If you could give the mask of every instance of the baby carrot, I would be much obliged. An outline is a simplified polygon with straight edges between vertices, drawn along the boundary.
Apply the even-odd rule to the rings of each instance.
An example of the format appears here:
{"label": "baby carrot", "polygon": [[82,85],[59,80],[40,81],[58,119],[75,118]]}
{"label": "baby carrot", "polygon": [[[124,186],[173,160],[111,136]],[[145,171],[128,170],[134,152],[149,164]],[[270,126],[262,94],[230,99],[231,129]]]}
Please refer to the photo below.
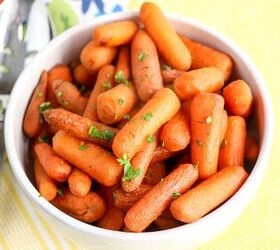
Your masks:
{"label": "baby carrot", "polygon": [[61,80],[55,80],[52,85],[54,93],[55,93],[57,100],[63,108],[69,111],[82,115],[86,106],[87,102],[87,98],[81,95],[80,91],[78,90],[76,86],[71,83],[66,81],[62,82]]}
{"label": "baby carrot", "polygon": [[118,85],[107,91],[100,94],[97,98],[97,112],[98,118],[102,123],[107,124],[112,124],[117,122],[123,119],[124,115],[130,112],[138,100],[138,97],[134,86],[132,85],[118,84]]}
{"label": "baby carrot", "polygon": [[159,162],[151,164],[150,164],[148,168],[145,176],[143,182],[144,184],[155,185],[161,181],[166,175],[166,165],[164,161],[163,162]]}
{"label": "baby carrot", "polygon": [[106,206],[103,200],[97,193],[90,191],[86,196],[82,197],[75,196],[71,193],[69,189],[63,188],[61,194],[62,195],[57,195],[55,199],[51,201],[52,204],[69,215],[81,221],[88,223],[92,223],[98,220],[105,214],[106,210]]}
{"label": "baby carrot", "polygon": [[37,158],[35,158],[34,161],[34,174],[36,185],[40,193],[46,200],[50,201],[54,199],[57,193],[57,186],[55,182],[48,176],[42,167]]}
{"label": "baby carrot", "polygon": [[181,152],[172,152],[167,149],[163,146],[158,146],[155,150],[151,161],[150,164],[155,164],[153,163],[161,162],[180,153]]}
{"label": "baby carrot", "polygon": [[63,182],[67,180],[71,172],[71,166],[63,159],[57,155],[56,154],[53,149],[49,144],[45,143],[37,143],[34,147],[35,154],[47,175],[51,178],[59,182]]}
{"label": "baby carrot", "polygon": [[91,41],[84,47],[80,55],[80,59],[82,64],[90,73],[94,73],[98,71],[99,69],[105,65],[112,63],[112,62],[115,57],[117,52],[117,48],[111,48],[102,46],[98,46],[92,41]]}
{"label": "baby carrot", "polygon": [[123,224],[124,216],[124,212],[120,209],[114,206],[108,206],[105,215],[97,222],[97,226],[103,228],[111,230],[119,231],[122,228]]}
{"label": "baby carrot", "polygon": [[[155,135],[149,135],[151,136],[147,136],[145,145],[143,147],[132,159],[130,168],[132,168],[125,171],[124,172],[124,173],[121,184],[124,191],[127,192],[132,192],[136,190],[141,184],[142,183],[148,168],[151,160],[153,156],[154,151],[157,145],[157,136]],[[130,171],[134,171],[137,172],[138,170],[138,174],[133,177],[129,176]]]}
{"label": "baby carrot", "polygon": [[232,73],[233,69],[233,62],[230,56],[224,53],[217,50],[204,45],[189,39],[185,36],[181,34],[180,33],[180,37],[184,43],[188,48],[191,54],[192,60],[191,69],[196,69],[213,66],[219,68],[223,73],[225,83],[230,77]]}
{"label": "baby carrot", "polygon": [[172,84],[178,76],[179,77],[183,72],[184,74],[184,71],[168,68],[166,69],[161,69],[161,74],[164,84]]}
{"label": "baby carrot", "polygon": [[130,208],[146,194],[152,187],[151,185],[143,184],[141,184],[137,189],[130,193],[125,192],[122,188],[117,189],[113,194],[114,202],[115,206],[121,209],[126,210]]}
{"label": "baby carrot", "polygon": [[246,140],[245,149],[245,158],[250,161],[253,162],[255,162],[257,160],[259,152],[259,148],[257,143],[256,142],[253,138],[247,136]]}
{"label": "baby carrot", "polygon": [[159,229],[164,230],[174,228],[179,226],[183,224],[182,223],[171,217],[167,217],[159,216],[158,218],[154,220],[154,223]]}
{"label": "baby carrot", "polygon": [[181,100],[185,100],[190,99],[199,93],[204,92],[209,92],[207,93],[215,92],[223,87],[224,83],[223,76],[222,72],[216,67],[206,67],[199,69],[190,71],[182,73],[180,76],[175,79],[174,84],[174,90],[180,99]]}
{"label": "baby carrot", "polygon": [[95,41],[96,45],[110,47],[115,47],[126,44],[130,43],[131,41],[138,29],[138,27],[137,23],[131,20],[122,20],[124,21],[119,21],[105,24],[98,27],[93,31],[93,40]]}
{"label": "baby carrot", "polygon": [[57,80],[72,82],[72,78],[70,69],[67,65],[63,64],[60,64],[55,66],[47,73],[49,74],[48,83],[48,99],[51,103],[51,106],[54,108],[58,107],[59,105],[52,87],[53,82]]}
{"label": "baby carrot", "polygon": [[142,105],[137,104],[131,111],[124,115],[122,120],[119,121],[116,125],[117,128],[120,129],[130,120],[131,120],[134,115],[144,106]]}
{"label": "baby carrot", "polygon": [[120,187],[119,182],[118,184],[108,187],[109,186],[105,186],[101,184],[100,184],[97,189],[97,193],[104,199],[105,203],[109,206],[114,206],[115,198],[114,192]]}
{"label": "baby carrot", "polygon": [[143,102],[147,102],[159,89],[163,87],[163,84],[160,70],[160,66],[156,47],[154,43],[147,33],[143,30],[139,30],[135,36],[132,42],[131,47],[131,61],[132,71],[133,77],[139,97]]}
{"label": "baby carrot", "polygon": [[101,93],[108,90],[115,86],[114,79],[115,70],[115,66],[111,65],[105,65],[100,69],[98,73],[96,82],[92,91],[89,97],[83,116],[88,118],[94,121],[98,120],[97,113],[97,106],[96,108],[97,100],[97,96]]}
{"label": "baby carrot", "polygon": [[41,125],[40,122],[41,117],[40,112],[40,108],[42,112],[46,108],[43,108],[48,106],[44,105],[49,103],[45,102],[47,93],[48,75],[47,71],[43,71],[40,77],[39,83],[38,84],[33,93],[29,104],[28,105],[24,118],[23,125],[23,129],[26,135],[31,138],[37,136],[35,135],[39,133]]}
{"label": "baby carrot", "polygon": [[229,166],[244,166],[244,157],[246,137],[246,124],[244,118],[243,118],[239,116],[229,116],[228,119],[228,124],[224,140],[220,148],[219,159],[219,169]]}
{"label": "baby carrot", "polygon": [[228,124],[228,117],[226,109],[225,111],[224,109],[221,122],[220,127],[220,146],[223,143],[225,143],[224,139],[225,137],[226,132]]}
{"label": "baby carrot", "polygon": [[206,179],[217,171],[217,167],[219,152],[220,139],[221,135],[220,126],[222,119],[224,107],[224,102],[223,97],[217,94],[207,93],[201,93],[196,95],[192,101],[191,106],[191,156],[193,164],[198,164],[199,174],[200,179]]}
{"label": "baby carrot", "polygon": [[197,186],[187,192],[171,203],[170,210],[173,216],[178,220],[187,223],[191,223],[196,221],[218,206],[224,202],[234,194],[235,194],[245,181],[247,179],[248,175],[243,167],[237,166],[231,166],[223,169],[210,177]]}
{"label": "baby carrot", "polygon": [[189,50],[184,44],[178,35],[175,30],[165,17],[158,6],[154,4],[149,2],[145,2],[141,7],[140,12],[140,18],[143,23],[145,28],[154,41],[160,53],[164,58],[168,64],[169,64],[174,68],[180,70],[187,70],[191,65],[191,55]]}
{"label": "baby carrot", "polygon": [[63,109],[51,109],[44,112],[44,118],[50,125],[62,130],[63,130],[69,134],[83,140],[87,140],[107,148],[111,148],[112,141],[114,137],[118,130],[116,129],[91,120],[85,117],[83,117]]}
{"label": "baby carrot", "polygon": [[73,195],[82,197],[86,195],[90,190],[92,183],[92,178],[87,174],[80,170],[74,167],[68,179],[69,188],[71,192]]}
{"label": "baby carrot", "polygon": [[132,231],[137,232],[141,232],[151,224],[169,205],[172,201],[172,199],[176,198],[189,189],[192,185],[198,178],[198,173],[197,168],[190,164],[185,164],[180,166],[174,170],[160,182],[155,186],[138,201],[134,206],[130,208],[126,214],[124,221],[126,226]]}
{"label": "baby carrot", "polygon": [[180,102],[178,98],[175,93],[171,90],[167,88],[163,88],[158,91],[130,121],[118,132],[114,139],[112,147],[114,153],[117,157],[121,157],[126,154],[129,159],[130,159],[142,148],[145,143],[147,136],[152,135],[165,123],[177,113],[180,108]]}
{"label": "baby carrot", "polygon": [[124,46],[119,49],[119,51],[116,69],[115,80],[118,83],[120,83],[126,80],[129,80],[131,76],[131,72],[130,57],[130,51],[128,46]]}
{"label": "baby carrot", "polygon": [[232,82],[223,89],[223,95],[225,100],[225,104],[227,109],[231,114],[235,115],[242,116],[246,118],[250,115],[253,105],[253,97],[250,89],[248,85],[242,80],[237,80]]}
{"label": "baby carrot", "polygon": [[53,147],[55,152],[59,155],[78,168],[97,180],[100,183],[106,186],[110,186],[114,185],[118,183],[122,175],[123,169],[118,163],[114,156],[104,149],[98,146],[91,143],[86,143],[83,141],[67,134],[63,131],[59,131],[53,138]]}
{"label": "baby carrot", "polygon": [[162,129],[160,134],[160,138],[166,148],[170,151],[179,151],[187,147],[190,141],[190,117],[186,115],[184,111],[181,108],[178,113],[165,124]]}
{"label": "baby carrot", "polygon": [[90,84],[92,77],[91,75],[85,67],[81,64],[80,64],[76,66],[73,71],[74,81],[82,85],[90,85]]}

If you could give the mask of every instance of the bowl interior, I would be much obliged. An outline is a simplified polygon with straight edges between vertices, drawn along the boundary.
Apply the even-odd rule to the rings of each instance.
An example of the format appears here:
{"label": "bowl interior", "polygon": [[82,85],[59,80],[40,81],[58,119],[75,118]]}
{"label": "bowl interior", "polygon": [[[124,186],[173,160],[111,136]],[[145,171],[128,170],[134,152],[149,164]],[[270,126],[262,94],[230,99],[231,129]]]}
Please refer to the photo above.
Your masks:
{"label": "bowl interior", "polygon": [[[63,222],[85,231],[94,233],[109,234],[109,230],[100,229],[75,220],[64,214],[44,200],[38,200],[38,193],[32,184],[32,168],[28,158],[28,140],[24,135],[22,129],[22,123],[25,111],[34,88],[37,83],[42,70],[48,70],[58,63],[68,63],[78,57],[80,52],[83,47],[91,38],[92,29],[102,23],[131,18],[138,20],[135,12],[128,13],[121,13],[100,17],[89,23],[75,27],[52,41],[42,52],[38,54],[34,60],[23,72],[19,78],[13,90],[7,112],[5,124],[5,138],[7,151],[10,162],[14,172],[20,184],[30,198],[42,208],[57,219]],[[167,15],[170,20],[177,31],[186,35],[205,44],[218,49],[227,53],[233,58],[235,65],[234,76],[242,78],[249,84],[254,96],[255,106],[254,116],[250,122],[250,132],[258,138],[261,151],[260,155],[264,154],[264,147],[269,144],[268,137],[268,119],[271,115],[268,106],[266,93],[260,77],[245,55],[233,44],[228,40],[214,31],[203,25],[193,20],[185,18]],[[230,211],[227,202],[198,222],[180,227],[192,232],[198,232],[195,228],[199,225],[212,222],[226,214],[226,211]],[[253,184],[254,172],[261,168],[261,161],[265,159],[264,155],[262,160],[260,157],[257,164],[248,180],[235,196],[231,198],[231,202],[236,202],[239,194],[247,185],[257,185],[257,181]],[[144,233],[134,237],[138,237],[145,234],[162,234],[163,232]],[[114,232],[115,236],[119,234],[125,235],[120,232]],[[177,228],[166,231],[176,232]],[[246,184],[252,181],[252,184]],[[216,215],[220,212],[220,216]]]}

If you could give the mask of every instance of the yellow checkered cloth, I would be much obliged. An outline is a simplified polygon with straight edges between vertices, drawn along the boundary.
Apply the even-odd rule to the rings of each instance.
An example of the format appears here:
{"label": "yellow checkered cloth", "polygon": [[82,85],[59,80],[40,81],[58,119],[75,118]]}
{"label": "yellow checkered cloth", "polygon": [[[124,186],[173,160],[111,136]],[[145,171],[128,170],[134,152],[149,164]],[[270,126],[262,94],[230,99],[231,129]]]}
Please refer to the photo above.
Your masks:
{"label": "yellow checkered cloth", "polygon": [[[229,1],[219,0],[168,0],[160,1],[154,1],[166,11],[190,17],[199,20],[223,33],[234,41],[247,52],[262,73],[264,77],[272,98],[275,116],[275,142],[280,142],[279,130],[277,129],[280,113],[280,0],[233,0]],[[270,162],[264,179],[257,193],[241,216],[226,230],[199,249],[280,249],[280,165],[280,143],[275,143],[272,150]],[[0,172],[0,248],[7,249],[37,249],[80,249],[78,243],[74,243],[62,238],[62,236],[49,226],[47,222],[33,207],[18,188],[7,161]],[[129,4],[129,9],[138,9],[143,1],[139,0],[132,0]],[[174,249],[183,249],[182,247],[174,242]]]}

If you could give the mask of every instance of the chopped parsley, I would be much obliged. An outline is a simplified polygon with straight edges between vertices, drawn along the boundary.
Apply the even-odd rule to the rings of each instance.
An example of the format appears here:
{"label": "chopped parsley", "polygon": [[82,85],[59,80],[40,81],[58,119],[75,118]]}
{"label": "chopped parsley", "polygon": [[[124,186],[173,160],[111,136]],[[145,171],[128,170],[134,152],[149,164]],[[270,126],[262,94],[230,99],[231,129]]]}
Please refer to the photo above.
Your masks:
{"label": "chopped parsley", "polygon": [[110,82],[105,81],[105,82],[102,83],[102,87],[104,90],[108,90],[112,88],[112,86]]}
{"label": "chopped parsley", "polygon": [[148,55],[143,52],[139,53],[137,57],[138,61],[144,61],[144,60]]}
{"label": "chopped parsley", "polygon": [[206,123],[209,124],[213,121],[212,120],[211,116],[208,116],[206,119]]}
{"label": "chopped parsley", "polygon": [[107,141],[108,141],[112,140],[115,136],[116,133],[112,131],[104,130],[105,131],[100,131],[99,129],[92,125],[89,129],[89,136],[92,137],[93,137]]}
{"label": "chopped parsley", "polygon": [[195,140],[195,142],[198,146],[203,147],[203,142],[199,140]]}
{"label": "chopped parsley", "polygon": [[131,115],[129,114],[125,114],[123,118],[126,120],[130,120],[131,119]]}
{"label": "chopped parsley", "polygon": [[146,121],[150,121],[152,119],[153,115],[151,112],[149,112],[142,116],[142,118]]}
{"label": "chopped parsley", "polygon": [[47,110],[51,107],[51,102],[44,102],[40,104],[38,108],[40,112],[41,113],[45,112]]}
{"label": "chopped parsley", "polygon": [[172,195],[172,199],[174,200],[181,196],[181,193],[179,192],[173,192]]}
{"label": "chopped parsley", "polygon": [[116,83],[120,83],[124,81],[125,79],[124,74],[122,70],[119,70],[115,75],[114,79]]}
{"label": "chopped parsley", "polygon": [[146,142],[149,143],[156,141],[154,140],[156,139],[152,136],[147,136],[146,138]]}
{"label": "chopped parsley", "polygon": [[61,188],[59,188],[58,187],[57,192],[60,196],[64,196],[63,192]]}
{"label": "chopped parsley", "polygon": [[85,144],[81,144],[79,148],[79,150],[84,151],[86,151],[87,147],[87,145]]}
{"label": "chopped parsley", "polygon": [[123,105],[125,101],[123,97],[121,97],[118,99],[118,103],[121,107]]}
{"label": "chopped parsley", "polygon": [[118,197],[116,193],[113,192],[112,195],[112,197],[114,200]]}
{"label": "chopped parsley", "polygon": [[50,141],[50,140],[47,136],[43,137],[40,136],[38,139],[38,141],[44,143],[48,143],[49,145]]}
{"label": "chopped parsley", "polygon": [[141,175],[141,170],[138,166],[135,170],[132,166],[129,159],[128,158],[126,154],[124,154],[122,158],[118,158],[117,161],[118,161],[120,165],[124,167],[124,173],[122,179],[122,180],[126,181],[130,181],[134,178],[140,175]]}

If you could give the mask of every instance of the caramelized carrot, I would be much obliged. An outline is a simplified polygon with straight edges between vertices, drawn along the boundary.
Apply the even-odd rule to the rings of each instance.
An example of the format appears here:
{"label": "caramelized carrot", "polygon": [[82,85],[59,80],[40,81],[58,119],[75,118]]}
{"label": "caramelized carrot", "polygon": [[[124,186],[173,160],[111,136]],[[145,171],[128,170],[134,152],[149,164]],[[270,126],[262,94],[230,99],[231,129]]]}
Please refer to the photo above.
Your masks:
{"label": "caramelized carrot", "polygon": [[167,69],[163,69],[161,70],[161,74],[164,84],[172,84],[178,76],[179,77],[183,72],[184,74],[184,71],[173,69],[169,69],[169,68]]}
{"label": "caramelized carrot", "polygon": [[80,64],[76,66],[73,71],[73,74],[75,81],[76,82],[82,85],[86,85],[86,86],[90,84],[92,77],[91,75],[85,67],[81,64]]}
{"label": "caramelized carrot", "polygon": [[155,185],[161,181],[166,175],[166,165],[164,161],[163,162],[159,162],[151,164],[150,164],[148,168],[145,176],[143,182],[144,184]]}
{"label": "caramelized carrot", "polygon": [[130,54],[129,47],[127,46],[122,46],[119,51],[116,69],[115,80],[118,83],[120,83],[125,80],[129,80],[131,76],[131,71],[130,58]]}
{"label": "caramelized carrot", "polygon": [[158,218],[154,220],[154,223],[159,229],[164,230],[169,229],[180,226],[181,224],[182,226],[182,223],[171,217],[171,218],[159,216]]}
{"label": "caramelized carrot", "polygon": [[245,158],[250,161],[253,162],[255,162],[257,160],[259,152],[259,148],[257,143],[256,142],[253,138],[247,136],[246,140],[245,149]]}
{"label": "caramelized carrot", "polygon": [[155,164],[153,163],[161,162],[180,153],[181,152],[172,152],[167,149],[163,146],[158,146],[155,150],[153,156],[152,160],[151,160],[150,164]]}
{"label": "caramelized carrot", "polygon": [[119,231],[122,228],[123,224],[124,216],[124,212],[120,209],[114,206],[109,206],[106,211],[105,215],[97,222],[97,226],[103,228],[111,230]]}
{"label": "caramelized carrot", "polygon": [[76,168],[74,168],[71,173],[68,179],[69,188],[71,192],[73,195],[82,197],[86,195],[90,190],[92,183],[92,178],[87,174],[80,170]]}
{"label": "caramelized carrot", "polygon": [[220,146],[223,143],[225,143],[224,140],[228,124],[228,118],[227,111],[225,110],[223,111],[222,120],[220,126]]}

